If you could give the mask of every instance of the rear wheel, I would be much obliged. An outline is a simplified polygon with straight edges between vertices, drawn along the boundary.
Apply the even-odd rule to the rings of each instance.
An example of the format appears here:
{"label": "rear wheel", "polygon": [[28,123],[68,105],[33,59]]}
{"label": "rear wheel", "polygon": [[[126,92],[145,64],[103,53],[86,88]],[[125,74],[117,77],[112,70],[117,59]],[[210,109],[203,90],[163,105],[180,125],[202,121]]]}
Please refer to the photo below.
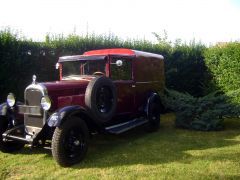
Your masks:
{"label": "rear wheel", "polygon": [[161,104],[159,99],[157,98],[156,98],[150,102],[148,106],[148,110],[147,117],[148,121],[147,126],[147,131],[149,132],[153,132],[158,130],[160,125],[160,120],[161,108]]}
{"label": "rear wheel", "polygon": [[85,157],[88,148],[89,134],[87,126],[84,121],[80,119],[75,117],[71,117],[71,118],[66,120],[60,127],[56,127],[56,128],[53,135],[52,142],[52,153],[54,158],[60,166],[61,166],[65,167],[70,166],[79,162]]}
{"label": "rear wheel", "polygon": [[5,142],[4,140],[3,142],[3,139],[2,134],[6,131],[8,126],[8,122],[6,118],[2,116],[0,116],[0,150],[3,152],[10,153],[16,151],[17,151],[23,148],[25,144],[21,142],[10,140]]}

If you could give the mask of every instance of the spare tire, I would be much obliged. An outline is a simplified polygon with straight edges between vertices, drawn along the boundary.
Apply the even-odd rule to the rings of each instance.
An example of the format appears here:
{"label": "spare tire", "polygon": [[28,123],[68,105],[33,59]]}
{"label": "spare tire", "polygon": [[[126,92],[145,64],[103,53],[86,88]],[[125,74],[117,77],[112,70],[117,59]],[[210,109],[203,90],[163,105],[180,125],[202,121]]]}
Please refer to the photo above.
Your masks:
{"label": "spare tire", "polygon": [[85,95],[85,103],[89,111],[92,118],[97,122],[104,123],[108,121],[114,116],[116,109],[117,103],[117,99],[116,88],[111,79],[108,78],[104,76],[100,76],[95,78],[91,80],[87,87]]}

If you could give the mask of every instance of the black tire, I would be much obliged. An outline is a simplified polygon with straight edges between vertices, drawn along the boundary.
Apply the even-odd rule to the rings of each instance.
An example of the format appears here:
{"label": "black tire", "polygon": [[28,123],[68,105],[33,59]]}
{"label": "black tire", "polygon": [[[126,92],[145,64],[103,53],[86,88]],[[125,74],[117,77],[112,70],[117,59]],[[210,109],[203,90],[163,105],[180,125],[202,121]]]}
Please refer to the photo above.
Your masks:
{"label": "black tire", "polygon": [[0,150],[5,153],[11,153],[19,150],[23,148],[25,144],[22,142],[15,141],[11,140],[10,142],[10,140],[5,142],[3,141],[2,134],[6,131],[8,126],[8,122],[6,118],[2,116],[0,116]]}
{"label": "black tire", "polygon": [[82,120],[78,118],[74,117],[71,117],[65,121],[60,127],[56,127],[56,128],[53,135],[52,142],[52,154],[54,158],[60,166],[67,167],[80,162],[85,156],[87,152],[88,148],[89,134],[88,128],[85,122]]}
{"label": "black tire", "polygon": [[161,108],[161,104],[159,98],[153,98],[155,99],[151,100],[148,106],[147,119],[148,119],[147,128],[146,130],[149,132],[154,132],[158,130],[160,126],[160,122]]}
{"label": "black tire", "polygon": [[110,120],[114,115],[116,110],[117,102],[116,88],[112,81],[108,78],[104,76],[100,76],[95,78],[88,84],[85,95],[85,103],[90,113],[89,113],[96,122],[104,123]]}

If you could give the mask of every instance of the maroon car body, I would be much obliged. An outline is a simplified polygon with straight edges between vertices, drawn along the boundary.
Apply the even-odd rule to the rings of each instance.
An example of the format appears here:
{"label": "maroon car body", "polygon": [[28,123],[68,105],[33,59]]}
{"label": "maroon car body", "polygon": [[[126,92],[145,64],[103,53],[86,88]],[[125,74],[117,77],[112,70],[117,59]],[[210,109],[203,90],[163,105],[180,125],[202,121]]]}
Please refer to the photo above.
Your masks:
{"label": "maroon car body", "polygon": [[[161,101],[159,93],[163,93],[164,87],[164,65],[163,56],[161,55],[128,49],[120,48],[118,49],[113,49],[95,50],[86,52],[82,55],[60,57],[57,64],[59,71],[59,81],[38,83],[37,84],[35,75],[33,78],[33,83],[26,88],[24,95],[25,99],[25,103],[16,102],[12,94],[8,95],[7,103],[0,104],[0,132],[2,137],[0,140],[0,146],[1,150],[8,151],[17,149],[27,142],[33,146],[45,145],[47,140],[52,140],[52,149],[54,157],[61,166],[68,166],[81,160],[87,151],[88,134],[95,132],[108,132],[118,134],[139,125],[147,124],[151,130],[158,128],[161,109]],[[67,148],[62,148],[67,145],[60,142],[68,141]],[[8,143],[16,143],[11,147]],[[75,134],[71,136],[67,133]],[[80,127],[75,130],[74,127]]]}
{"label": "maroon car body", "polygon": [[[138,111],[141,107],[146,101],[149,92],[162,92],[164,88],[164,67],[163,56],[144,52],[127,49],[108,49],[104,50],[100,50],[90,51],[83,54],[83,56],[77,56],[59,57],[59,63],[63,62],[69,59],[74,59],[85,60],[85,57],[99,57],[106,58],[106,77],[111,78],[111,62],[112,58],[124,58],[132,63],[132,71],[131,78],[127,80],[123,80],[119,79],[113,81],[117,88],[117,96],[118,98],[116,115],[131,114],[133,115],[139,113]],[[63,80],[62,73],[62,66],[61,63],[59,69],[60,73],[60,81],[45,83],[42,84],[48,89],[48,93],[53,100],[54,104],[52,108],[53,111],[59,108],[63,107],[67,105],[80,105],[85,107],[84,100],[85,91],[90,80],[95,77],[90,76],[84,79],[78,80]]]}

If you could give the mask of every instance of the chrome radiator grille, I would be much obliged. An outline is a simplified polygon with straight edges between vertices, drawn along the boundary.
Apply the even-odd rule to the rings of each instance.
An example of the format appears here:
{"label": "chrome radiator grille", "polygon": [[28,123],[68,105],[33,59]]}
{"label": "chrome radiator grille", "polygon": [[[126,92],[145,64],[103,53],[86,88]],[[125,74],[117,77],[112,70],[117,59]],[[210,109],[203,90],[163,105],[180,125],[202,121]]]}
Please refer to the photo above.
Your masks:
{"label": "chrome radiator grille", "polygon": [[40,93],[42,92],[36,89],[27,89],[25,93],[25,104],[29,106],[40,106],[40,102],[43,95],[44,94]]}
{"label": "chrome radiator grille", "polygon": [[41,128],[43,127],[45,123],[44,114],[43,110],[42,110],[40,102],[42,97],[44,94],[43,88],[40,85],[32,84],[25,90],[25,103],[24,107],[18,109],[21,109],[26,112],[22,113],[24,114],[24,123],[26,127],[36,127]]}

